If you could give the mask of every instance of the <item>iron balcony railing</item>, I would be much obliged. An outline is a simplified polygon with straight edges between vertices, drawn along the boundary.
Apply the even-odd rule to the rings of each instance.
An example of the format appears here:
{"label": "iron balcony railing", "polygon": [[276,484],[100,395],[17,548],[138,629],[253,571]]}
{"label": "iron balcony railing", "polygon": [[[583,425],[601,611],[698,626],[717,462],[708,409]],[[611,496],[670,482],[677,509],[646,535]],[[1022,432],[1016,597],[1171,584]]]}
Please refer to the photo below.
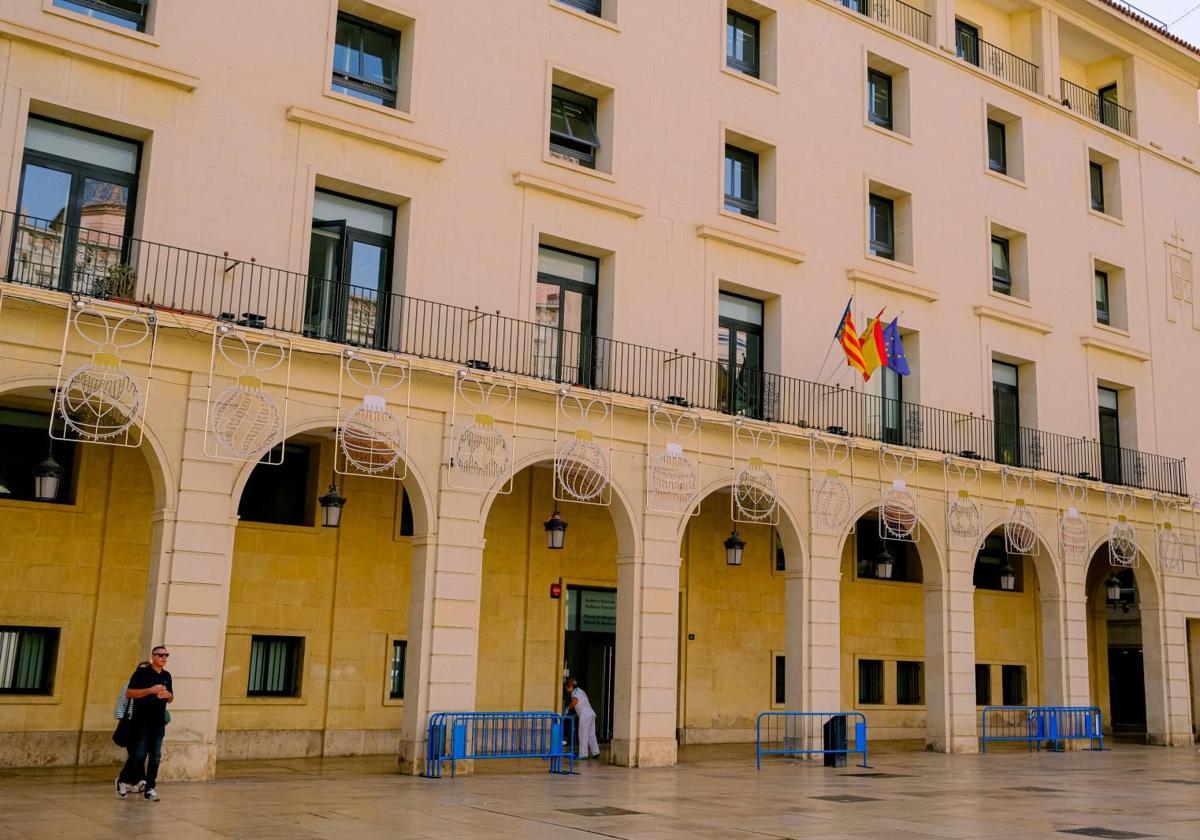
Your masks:
{"label": "iron balcony railing", "polygon": [[877,21],[892,29],[929,44],[930,15],[923,11],[898,0],[840,0],[841,4],[846,8]]}
{"label": "iron balcony railing", "polygon": [[970,32],[959,30],[956,34],[957,55],[965,61],[984,70],[992,75],[1036,93],[1040,86],[1040,69],[1037,65],[979,38],[978,36]]}
{"label": "iron balcony railing", "polygon": [[557,313],[550,323],[533,322],[338,282],[106,232],[0,212],[0,243],[5,281],[223,319],[249,327],[269,329],[544,380],[955,455],[1181,495],[1187,492],[1185,461],[993,421],[988,418],[887,399],[852,390],[588,334],[557,329]]}
{"label": "iron balcony railing", "polygon": [[1133,111],[1117,103],[1066,79],[1060,79],[1062,104],[1094,121],[1114,129],[1128,136],[1133,136]]}

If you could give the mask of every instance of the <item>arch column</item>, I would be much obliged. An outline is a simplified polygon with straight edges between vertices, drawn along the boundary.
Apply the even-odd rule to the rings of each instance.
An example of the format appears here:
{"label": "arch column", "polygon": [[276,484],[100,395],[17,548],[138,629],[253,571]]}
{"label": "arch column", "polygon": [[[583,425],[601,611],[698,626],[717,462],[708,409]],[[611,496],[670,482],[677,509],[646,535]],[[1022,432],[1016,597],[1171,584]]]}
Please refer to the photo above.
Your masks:
{"label": "arch column", "polygon": [[1165,743],[1170,746],[1187,746],[1196,742],[1192,730],[1193,722],[1191,716],[1192,689],[1189,672],[1189,655],[1186,613],[1163,610],[1163,639],[1164,649],[1163,660],[1166,664],[1165,687],[1166,717],[1166,734]]}
{"label": "arch column", "polygon": [[926,583],[924,603],[925,616],[927,747],[939,752],[954,753],[979,751],[976,718],[974,599],[973,575],[975,556],[970,550],[950,549],[948,553],[948,580]]}
{"label": "arch column", "polygon": [[677,759],[678,670],[680,574],[679,517],[646,514],[641,552],[622,553],[617,559],[617,613],[616,670],[618,674],[614,707],[613,763],[624,766],[671,766]]}
{"label": "arch column", "polygon": [[786,580],[786,677],[788,686],[802,686],[802,691],[787,691],[787,708],[792,711],[836,711],[842,709],[840,614],[841,552],[841,535],[815,533],[811,534],[811,549],[806,574],[788,573]]}
{"label": "arch column", "polygon": [[[1066,630],[1067,617],[1066,600],[1059,595],[1044,592],[1039,600],[1042,622],[1042,704],[1047,705],[1073,705],[1070,701],[1070,690],[1072,663],[1068,655],[1069,645]],[[1085,668],[1082,683],[1085,691],[1087,687],[1087,674]],[[1079,629],[1083,634],[1086,654],[1086,626]]]}
{"label": "arch column", "polygon": [[1081,562],[1064,562],[1063,586],[1065,593],[1060,605],[1060,610],[1063,633],[1062,651],[1063,687],[1062,701],[1064,705],[1079,706],[1092,706],[1091,686],[1089,673],[1090,661],[1089,651],[1088,616],[1089,605],[1086,583],[1089,562],[1086,558]]}

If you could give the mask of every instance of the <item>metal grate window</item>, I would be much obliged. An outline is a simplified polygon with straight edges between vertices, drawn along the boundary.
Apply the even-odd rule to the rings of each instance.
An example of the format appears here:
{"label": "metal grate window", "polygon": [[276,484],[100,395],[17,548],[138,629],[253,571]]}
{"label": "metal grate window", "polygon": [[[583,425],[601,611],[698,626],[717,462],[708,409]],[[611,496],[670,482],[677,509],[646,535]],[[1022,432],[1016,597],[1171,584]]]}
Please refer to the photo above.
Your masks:
{"label": "metal grate window", "polygon": [[145,32],[149,0],[54,0],[53,5],[109,23],[139,32]]}
{"label": "metal grate window", "polygon": [[387,107],[396,107],[397,84],[401,36],[398,32],[346,14],[339,14],[336,29],[332,77],[332,86],[335,91]]}
{"label": "metal grate window", "polygon": [[0,694],[19,694],[48,695],[53,693],[53,681],[60,630],[55,628],[0,626]]}
{"label": "metal grate window", "polygon": [[858,661],[858,704],[879,704],[883,702],[883,662],[879,660],[869,660],[863,659]]}
{"label": "metal grate window", "polygon": [[991,666],[986,664],[976,664],[975,669],[976,702],[978,706],[987,706],[991,704]]}
{"label": "metal grate window", "polygon": [[304,641],[303,637],[273,636],[252,636],[247,696],[300,696],[300,674]]}
{"label": "metal grate window", "polygon": [[898,661],[897,666],[897,703],[905,705],[920,705],[923,701],[923,663],[918,661]]}
{"label": "metal grate window", "polygon": [[1002,683],[1003,705],[1008,706],[1021,706],[1026,705],[1026,668],[1022,665],[1003,665],[1002,670]]}
{"label": "metal grate window", "polygon": [[404,699],[405,668],[406,666],[407,640],[394,640],[392,646],[390,668],[390,690],[389,697],[393,699]]}

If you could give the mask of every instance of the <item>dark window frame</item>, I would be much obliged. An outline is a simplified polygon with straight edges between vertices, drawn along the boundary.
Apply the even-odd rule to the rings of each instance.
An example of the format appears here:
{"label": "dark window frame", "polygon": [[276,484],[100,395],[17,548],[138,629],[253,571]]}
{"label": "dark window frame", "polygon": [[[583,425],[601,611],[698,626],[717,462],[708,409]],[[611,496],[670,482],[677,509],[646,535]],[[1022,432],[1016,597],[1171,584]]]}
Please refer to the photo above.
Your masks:
{"label": "dark window frame", "polygon": [[884,701],[884,661],[877,659],[859,659],[857,665],[857,689],[856,696],[858,705],[881,705]]}
{"label": "dark window frame", "polygon": [[987,706],[991,705],[991,665],[978,663],[975,666],[976,706]]}
{"label": "dark window frame", "polygon": [[[402,32],[354,15],[339,11],[335,25],[335,46],[337,41],[337,28],[344,24],[359,28],[359,45],[357,51],[361,58],[363,51],[361,30],[369,30],[390,40],[391,69],[393,78],[390,86],[349,72],[331,68],[331,83],[335,86],[341,86],[369,97],[377,97],[383,101],[376,104],[389,108],[397,107],[401,68],[401,60]],[[350,96],[355,96],[355,92],[337,91]],[[370,102],[370,98],[358,97]]]}
{"label": "dark window frame", "polygon": [[393,639],[391,647],[391,658],[389,662],[389,680],[390,684],[389,699],[404,699],[404,684],[407,660],[407,639]]}
{"label": "dark window frame", "polygon": [[1104,167],[1102,163],[1089,160],[1089,188],[1091,209],[1097,212],[1106,213],[1106,203],[1104,193]]}
{"label": "dark window frame", "polygon": [[[0,410],[0,432],[5,443],[0,449],[0,482],[11,491],[0,499],[50,505],[74,505],[77,498],[79,462],[83,448],[74,441],[53,439],[49,436],[49,428],[54,419],[49,413],[2,406]],[[34,498],[33,468],[45,458],[50,452],[63,469],[57,496],[52,500],[40,501]],[[25,418],[28,422],[14,423],[17,418]]]}
{"label": "dark window frame", "polygon": [[[575,333],[564,326],[568,308],[560,303],[558,313],[558,324],[554,328],[556,339],[556,365],[554,381],[564,382],[564,365],[578,369],[577,384],[588,387],[594,382],[598,349],[597,344],[600,259],[589,255],[545,244],[539,244],[538,249],[558,252],[594,263],[597,281],[594,285],[538,270],[536,278],[536,284],[558,287],[561,302],[564,292],[571,292],[581,295],[581,329],[578,335],[576,352],[571,352],[572,341],[568,336]],[[577,356],[569,361],[564,356]]]}
{"label": "dark window frame", "polygon": [[[761,417],[763,405],[763,373],[765,366],[764,325],[750,322],[720,314],[718,304],[718,332],[729,330],[728,355],[723,359],[718,358],[718,369],[720,398],[725,410],[734,415]],[[749,360],[740,366],[736,365],[738,346],[738,333],[757,338],[757,368]],[[765,321],[765,304],[762,300],[722,290],[718,295],[744,300],[758,306],[762,316],[761,321]],[[738,373],[735,381],[739,387],[728,387],[730,372],[736,369]]]}
{"label": "dark window frame", "polygon": [[[0,686],[0,695],[53,696],[57,664],[57,659],[61,638],[61,628],[44,626],[0,625],[0,634],[15,634],[13,672],[14,686]],[[35,634],[41,638],[42,650],[37,653],[37,662],[22,661],[23,655],[27,657],[31,652],[24,648],[23,637]],[[29,673],[32,668],[37,673]]]}
{"label": "dark window frame", "polygon": [[[585,168],[596,169],[599,150],[602,146],[598,128],[599,99],[595,98],[559,85],[552,85],[551,96],[551,118],[549,136],[549,148],[551,152],[571,158]],[[591,132],[591,137],[576,137],[571,128],[571,120],[567,118],[566,110],[568,106],[579,109],[578,115],[572,119],[582,119]],[[555,130],[553,117],[556,108],[561,115],[566,132]]]}
{"label": "dark window frame", "polygon": [[1118,84],[1115,82],[1098,89],[1097,93],[1098,101],[1099,121],[1106,126],[1113,128],[1119,128],[1120,122],[1120,110],[1118,94],[1119,94]]}
{"label": "dark window frame", "polygon": [[988,152],[988,166],[991,171],[1007,175],[1007,126],[1002,122],[992,119],[987,119]]}
{"label": "dark window frame", "polygon": [[[150,0],[54,0],[53,6],[89,17],[95,20],[139,32],[146,32]],[[110,16],[118,20],[110,20],[106,17],[98,17],[90,12],[99,12],[106,16]],[[140,6],[140,11],[134,11],[130,6]],[[84,7],[82,10],[74,7]]]}
{"label": "dark window frame", "polygon": [[923,705],[925,700],[924,679],[924,663],[920,661],[900,660],[896,664],[897,705]]}
{"label": "dark window frame", "polygon": [[903,377],[889,366],[880,370],[881,380],[881,413],[884,442],[898,445],[904,443],[904,414]]}
{"label": "dark window frame", "polygon": [[773,700],[772,705],[777,706],[786,706],[786,665],[785,654],[774,653],[772,658],[774,675],[773,682]]}
{"label": "dark window frame", "polygon": [[[856,524],[854,531],[854,549],[855,577],[860,580],[868,580],[885,584],[923,584],[923,568],[915,542],[911,540],[886,540],[880,536],[879,520],[872,515],[864,515]],[[876,573],[876,560],[885,542],[892,557],[892,578],[880,579]]]}
{"label": "dark window frame", "polygon": [[[1008,238],[993,234],[991,238],[990,250],[991,264],[992,290],[997,293],[1012,296],[1013,292],[1013,286],[1011,260],[1011,243]],[[1003,262],[1003,266],[998,266],[996,260],[996,246],[1000,247]]]}
{"label": "dark window frame", "polygon": [[1022,556],[1007,553],[1007,545],[1001,529],[986,536],[977,554],[973,570],[973,585],[976,589],[1003,592],[1000,582],[1000,574],[1006,563],[1012,567],[1016,583],[1012,592],[1019,593],[1024,591],[1024,561]]}
{"label": "dark window frame", "polygon": [[980,41],[979,28],[961,19],[955,18],[955,30],[956,52],[957,57],[977,67],[980,65]]}
{"label": "dark window frame", "polygon": [[[239,521],[306,528],[315,525],[317,489],[316,476],[320,461],[320,447],[318,443],[298,442],[289,440],[272,448],[253,469],[239,500],[238,509]],[[267,492],[267,488],[282,488],[294,489],[300,470],[294,469],[298,457],[304,458],[304,472],[303,499],[299,501],[293,499],[285,512],[283,506],[271,510],[259,504],[277,503],[281,497],[278,492]],[[276,453],[279,447],[283,447],[281,459]],[[291,462],[291,469],[284,469]]]}
{"label": "dark window frame", "polygon": [[568,6],[588,14],[598,17],[602,17],[602,0],[557,0],[563,5]]}
{"label": "dark window frame", "polygon": [[[1020,393],[1019,389],[1020,375],[1018,366],[993,359],[993,365],[1002,365],[1014,370],[1018,385],[1010,385],[996,380],[993,372],[992,386],[994,441],[995,450],[993,460],[1011,466],[1021,466]],[[1002,405],[1010,405],[1012,410],[1011,419],[1000,417]]]}
{"label": "dark window frame", "polygon": [[[868,67],[867,76],[867,93],[868,103],[867,116],[870,123],[890,131],[894,131],[894,77],[877,69]],[[880,113],[876,107],[878,99],[876,92],[881,84],[886,90],[886,113]]]}
{"label": "dark window frame", "polygon": [[[870,251],[873,256],[896,261],[895,217],[895,200],[875,193],[869,193],[869,234],[868,238]],[[881,216],[886,210],[886,239],[880,238],[880,228]]]}
{"label": "dark window frame", "polygon": [[1099,269],[1094,269],[1095,306],[1096,318],[1097,323],[1105,325],[1111,325],[1111,290],[1109,272]]}
{"label": "dark window frame", "polygon": [[1002,665],[1002,706],[1025,706],[1028,694],[1026,665]]}
{"label": "dark window frame", "polygon": [[[750,16],[731,9],[727,9],[726,42],[726,66],[755,78],[759,78],[761,70],[761,25],[760,21]],[[738,25],[749,25],[753,42],[753,53],[752,60],[747,61],[736,58],[731,52],[731,48],[736,38],[732,33],[743,31]]]}
{"label": "dark window frame", "polygon": [[[304,658],[305,636],[254,634],[251,638],[250,658],[247,669],[247,697],[300,697],[302,689],[302,674]],[[262,677],[264,682],[268,679],[267,672],[276,666],[274,649],[268,646],[280,642],[286,643],[283,655],[287,658],[282,664],[284,685],[281,689],[255,688],[255,655],[256,645],[267,645],[266,652],[267,660],[262,666]]]}
{"label": "dark window frame", "polygon": [[[730,143],[726,143],[724,157],[724,210],[754,219],[759,218],[760,208],[760,155]],[[731,178],[730,165],[731,161],[750,169],[750,182],[752,194],[749,198],[731,192]]]}
{"label": "dark window frame", "polygon": [[[1121,446],[1120,421],[1120,390],[1101,385],[1097,387],[1098,433],[1097,439],[1099,444],[1101,459],[1101,479],[1111,483],[1122,483],[1124,470]],[[1099,404],[1101,392],[1111,393],[1118,407],[1114,409]]]}

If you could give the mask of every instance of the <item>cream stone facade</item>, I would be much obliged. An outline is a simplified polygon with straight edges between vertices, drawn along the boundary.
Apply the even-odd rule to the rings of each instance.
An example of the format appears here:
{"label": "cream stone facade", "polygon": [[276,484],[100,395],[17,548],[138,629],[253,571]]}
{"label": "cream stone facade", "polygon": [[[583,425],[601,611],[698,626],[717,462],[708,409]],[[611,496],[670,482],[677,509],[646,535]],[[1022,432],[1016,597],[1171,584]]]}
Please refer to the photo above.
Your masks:
{"label": "cream stone facade", "polygon": [[[1200,240],[1200,52],[1104,0],[926,0],[927,6],[811,0],[598,0],[475,0],[332,0],[184,3],[0,1],[0,480],[0,767],[110,763],[111,700],[152,643],[169,645],[176,689],[163,773],[212,779],[218,759],[396,753],[403,771],[420,771],[429,714],[443,710],[559,710],[564,667],[599,675],[614,764],[672,765],[678,744],[753,740],[756,715],[770,709],[865,712],[874,738],[909,740],[949,753],[977,751],[981,705],[1098,705],[1108,723],[1170,747],[1193,743],[1200,703],[1200,524],[1184,462],[1198,460],[1194,363],[1200,343],[1192,254]],[[403,434],[399,462],[378,474],[346,467],[347,413],[363,400],[345,369],[356,359],[408,373],[386,401]],[[849,297],[859,330],[879,309],[899,319],[910,368],[901,396],[864,383],[829,342]],[[97,441],[62,432],[89,410],[72,402],[71,373],[92,364],[126,371],[140,390],[124,433]],[[243,454],[220,450],[213,402],[226,383],[266,391],[280,409],[278,432]],[[77,324],[102,315],[148,324],[151,339],[127,349],[88,346]],[[283,348],[287,363],[264,373],[222,362],[223,337]],[[561,486],[570,445],[599,446],[596,497]],[[897,478],[914,502],[909,539],[880,541],[880,519]],[[47,445],[66,469],[60,497],[37,502],[29,472]],[[345,69],[370,40],[393,66],[376,85]],[[460,433],[469,424],[503,442],[473,474]],[[753,73],[727,55],[730,20],[755,28]],[[339,528],[322,527],[319,499],[331,477],[347,500]],[[655,419],[695,421],[698,432],[670,451]],[[569,524],[563,550],[549,550],[542,523],[556,509]],[[676,456],[676,496],[666,499],[655,457]],[[726,565],[724,541],[732,528],[747,542],[741,566]],[[882,545],[901,555],[894,579],[880,579],[875,558]],[[82,380],[99,404],[122,388]],[[994,584],[1001,563],[1015,567],[1012,591]],[[605,418],[576,436],[580,407]],[[35,668],[22,639],[46,641]],[[753,189],[730,186],[750,160]],[[766,507],[745,508],[765,486]]]}

